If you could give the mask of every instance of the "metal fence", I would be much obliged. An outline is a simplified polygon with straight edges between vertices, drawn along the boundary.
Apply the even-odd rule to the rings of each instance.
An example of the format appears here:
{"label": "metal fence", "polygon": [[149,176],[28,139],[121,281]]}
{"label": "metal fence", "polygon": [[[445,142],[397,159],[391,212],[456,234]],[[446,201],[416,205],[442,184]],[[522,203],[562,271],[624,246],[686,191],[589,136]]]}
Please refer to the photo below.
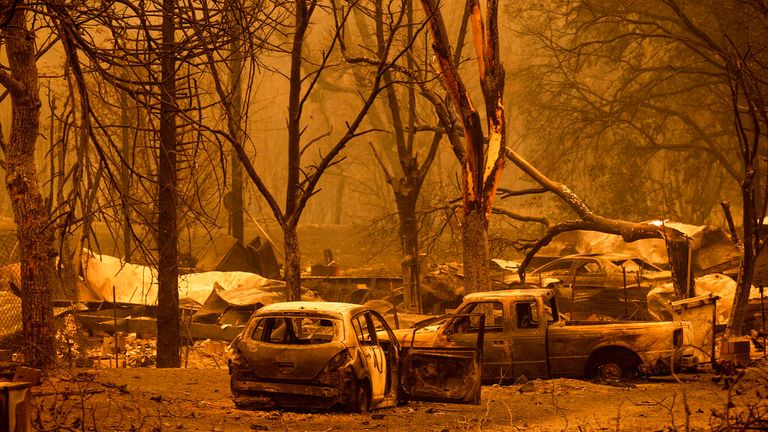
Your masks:
{"label": "metal fence", "polygon": [[561,287],[557,289],[557,300],[561,313],[565,314],[570,320],[622,320],[639,321],[652,319],[647,309],[647,295],[651,288],[646,287],[635,287],[622,288],[588,287]]}
{"label": "metal fence", "polygon": [[0,235],[0,349],[13,348],[17,344],[22,325],[21,314],[21,300],[13,291],[20,289],[20,272],[18,262],[18,250],[16,232],[5,232]]}

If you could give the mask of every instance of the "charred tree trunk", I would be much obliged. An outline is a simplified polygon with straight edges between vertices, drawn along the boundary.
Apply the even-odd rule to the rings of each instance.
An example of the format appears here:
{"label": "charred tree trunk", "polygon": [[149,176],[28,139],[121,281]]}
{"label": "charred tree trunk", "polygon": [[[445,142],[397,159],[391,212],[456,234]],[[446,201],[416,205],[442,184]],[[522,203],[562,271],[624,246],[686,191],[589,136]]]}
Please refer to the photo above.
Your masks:
{"label": "charred tree trunk", "polygon": [[[285,213],[281,225],[284,232],[284,240],[285,260],[284,277],[286,284],[286,297],[290,300],[299,300],[301,290],[300,257],[298,237],[296,231],[302,209],[299,205],[302,192],[300,183],[301,167],[301,126],[302,104],[301,100],[302,90],[302,79],[303,45],[305,36],[309,23],[310,13],[306,0],[295,0],[295,31],[291,54],[288,113],[288,156],[286,200]],[[310,2],[313,9],[315,4]]]}
{"label": "charred tree trunk", "polygon": [[0,83],[7,88],[11,95],[12,113],[10,139],[5,148],[6,184],[13,208],[20,248],[23,332],[25,341],[24,355],[26,364],[39,367],[48,366],[55,361],[53,317],[51,302],[50,277],[52,268],[53,240],[49,214],[46,210],[40,191],[35,162],[35,148],[39,131],[40,103],[34,40],[34,35],[27,29],[26,14],[27,9],[22,2],[14,3],[15,10],[10,11],[11,6],[3,1],[4,11],[14,14],[0,34],[5,41],[9,66],[8,71],[0,70]]}
{"label": "charred tree trunk", "polygon": [[180,334],[178,276],[178,247],[176,200],[176,112],[175,53],[174,34],[175,30],[174,15],[176,0],[163,0],[162,34],[163,38],[161,58],[162,81],[160,85],[161,100],[160,115],[160,146],[158,154],[158,213],[157,242],[159,254],[158,267],[157,366],[161,368],[170,367],[179,367],[181,363],[180,352]]}
{"label": "charred tree trunk", "polygon": [[757,219],[756,211],[755,188],[754,182],[755,170],[748,159],[745,169],[745,178],[741,185],[743,205],[743,253],[737,281],[737,286],[729,320],[729,335],[737,336],[743,333],[748,304],[758,252],[755,244],[759,242],[759,227],[756,223]]}
{"label": "charred tree trunk", "polygon": [[123,214],[123,226],[122,230],[123,250],[124,261],[129,264],[132,260],[132,236],[130,219],[131,217],[131,208],[129,203],[131,174],[129,162],[131,150],[130,127],[131,127],[128,109],[128,99],[125,94],[120,93],[121,112],[121,122],[122,126],[121,137],[121,151],[124,162],[121,172],[121,189],[124,196],[121,197]]}
{"label": "charred tree trunk", "polygon": [[418,224],[416,214],[416,209],[418,194],[406,194],[395,192],[395,198],[398,211],[399,223],[399,233],[401,246],[403,255],[402,262],[403,286],[404,301],[407,309],[415,311],[421,312],[422,308],[420,292],[420,280],[419,255],[420,253]]}
{"label": "charred tree trunk", "polygon": [[467,292],[474,292],[470,290],[479,290],[483,287],[488,287],[486,290],[490,289],[489,265],[489,251],[487,231],[488,224],[488,220],[482,212],[472,211],[464,216],[464,221],[462,227],[463,249],[464,273],[464,285]]}
{"label": "charred tree trunk", "polygon": [[285,256],[284,273],[284,279],[286,283],[286,301],[297,301],[301,299],[301,266],[299,242],[296,225],[290,223],[283,226],[284,238],[284,252]]}
{"label": "charred tree trunk", "polygon": [[[243,97],[241,76],[243,68],[243,61],[242,44],[240,40],[234,39],[230,44],[231,58],[229,63],[230,75],[230,89],[232,93],[229,109],[230,123],[234,125],[235,130],[230,132],[235,140],[244,145],[243,117],[242,112]],[[230,156],[231,172],[231,196],[229,212],[229,225],[231,235],[245,245],[243,207],[243,167],[237,152],[233,149]],[[237,2],[233,2],[228,12],[228,16],[232,23],[232,27],[236,34],[242,34],[242,30],[239,25],[234,7],[238,6]]]}

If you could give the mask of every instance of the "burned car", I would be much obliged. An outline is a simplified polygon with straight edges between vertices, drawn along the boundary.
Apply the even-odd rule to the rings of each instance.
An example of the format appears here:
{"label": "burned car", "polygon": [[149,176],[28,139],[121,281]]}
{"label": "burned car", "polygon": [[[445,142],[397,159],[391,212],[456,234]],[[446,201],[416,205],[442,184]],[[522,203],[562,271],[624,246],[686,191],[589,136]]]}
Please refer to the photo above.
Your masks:
{"label": "burned car", "polygon": [[[513,382],[522,375],[527,378],[580,377],[597,378],[609,381],[641,375],[659,375],[697,366],[698,360],[689,346],[692,340],[693,324],[686,321],[664,322],[626,322],[572,321],[563,319],[559,313],[554,291],[550,289],[526,288],[521,289],[471,293],[465,296],[456,313],[447,315],[442,323],[394,331],[398,343],[404,346],[443,347],[468,347],[474,345],[477,333],[484,333],[482,373],[484,381],[491,383]],[[486,324],[481,325],[475,318],[479,314],[484,315]]]}
{"label": "burned car", "polygon": [[[645,320],[652,319],[647,312],[647,294],[652,288],[671,281],[671,272],[660,268],[635,256],[615,253],[607,254],[583,254],[571,255],[554,260],[534,270],[527,275],[526,282],[549,288],[555,288],[562,311],[572,319],[588,319],[596,316],[602,319]],[[519,282],[519,278],[515,276],[507,280],[514,288]]]}
{"label": "burned car", "polygon": [[478,343],[469,348],[417,348],[400,346],[386,321],[375,311],[363,305],[327,302],[288,302],[269,305],[256,312],[230,346],[229,366],[233,399],[237,408],[262,408],[323,409],[342,407],[354,412],[364,412],[370,409],[394,406],[409,400],[427,400],[464,403],[479,403],[482,355],[482,335],[478,336]]}

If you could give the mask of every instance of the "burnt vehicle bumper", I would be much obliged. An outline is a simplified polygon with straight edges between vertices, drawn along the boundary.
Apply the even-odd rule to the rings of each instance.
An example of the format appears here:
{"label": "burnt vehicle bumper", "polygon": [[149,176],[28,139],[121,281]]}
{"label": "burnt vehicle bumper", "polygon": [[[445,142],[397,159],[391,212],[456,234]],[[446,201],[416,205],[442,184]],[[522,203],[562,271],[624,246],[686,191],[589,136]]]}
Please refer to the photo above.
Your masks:
{"label": "burnt vehicle bumper", "polygon": [[329,409],[347,404],[352,393],[353,381],[347,374],[329,374],[320,381],[311,383],[281,382],[257,380],[236,376],[232,384],[233,399],[237,406],[259,409],[280,408],[299,409],[304,410]]}

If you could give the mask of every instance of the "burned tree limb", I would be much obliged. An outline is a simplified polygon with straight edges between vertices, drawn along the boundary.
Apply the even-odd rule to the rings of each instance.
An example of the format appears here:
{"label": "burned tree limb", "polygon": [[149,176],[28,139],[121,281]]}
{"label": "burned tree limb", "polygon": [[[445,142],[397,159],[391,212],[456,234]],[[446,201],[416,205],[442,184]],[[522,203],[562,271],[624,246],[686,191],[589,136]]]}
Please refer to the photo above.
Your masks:
{"label": "burned tree limb", "polygon": [[667,226],[662,223],[641,223],[603,217],[593,212],[581,198],[567,186],[551,179],[542,173],[516,152],[508,149],[507,154],[508,159],[547,191],[556,195],[574,211],[581,219],[562,222],[549,226],[544,236],[536,242],[526,254],[524,259],[519,268],[520,279],[524,281],[525,271],[531,260],[540,249],[548,244],[558,235],[565,232],[581,230],[595,231],[609,234],[620,235],[624,241],[630,243],[641,239],[660,238],[665,239],[671,264],[673,269],[673,280],[676,293],[681,297],[686,296],[693,286],[692,277],[687,268],[688,253],[690,245],[687,236],[678,230]]}
{"label": "burned tree limb", "polygon": [[497,189],[497,193],[501,199],[510,198],[510,197],[530,195],[547,193],[549,191],[544,188],[532,188],[517,190],[513,190],[501,187]]}
{"label": "burned tree limb", "polygon": [[546,217],[528,216],[524,215],[505,209],[494,207],[492,209],[492,213],[501,215],[523,222],[535,222],[547,227],[551,226],[550,220]]}

